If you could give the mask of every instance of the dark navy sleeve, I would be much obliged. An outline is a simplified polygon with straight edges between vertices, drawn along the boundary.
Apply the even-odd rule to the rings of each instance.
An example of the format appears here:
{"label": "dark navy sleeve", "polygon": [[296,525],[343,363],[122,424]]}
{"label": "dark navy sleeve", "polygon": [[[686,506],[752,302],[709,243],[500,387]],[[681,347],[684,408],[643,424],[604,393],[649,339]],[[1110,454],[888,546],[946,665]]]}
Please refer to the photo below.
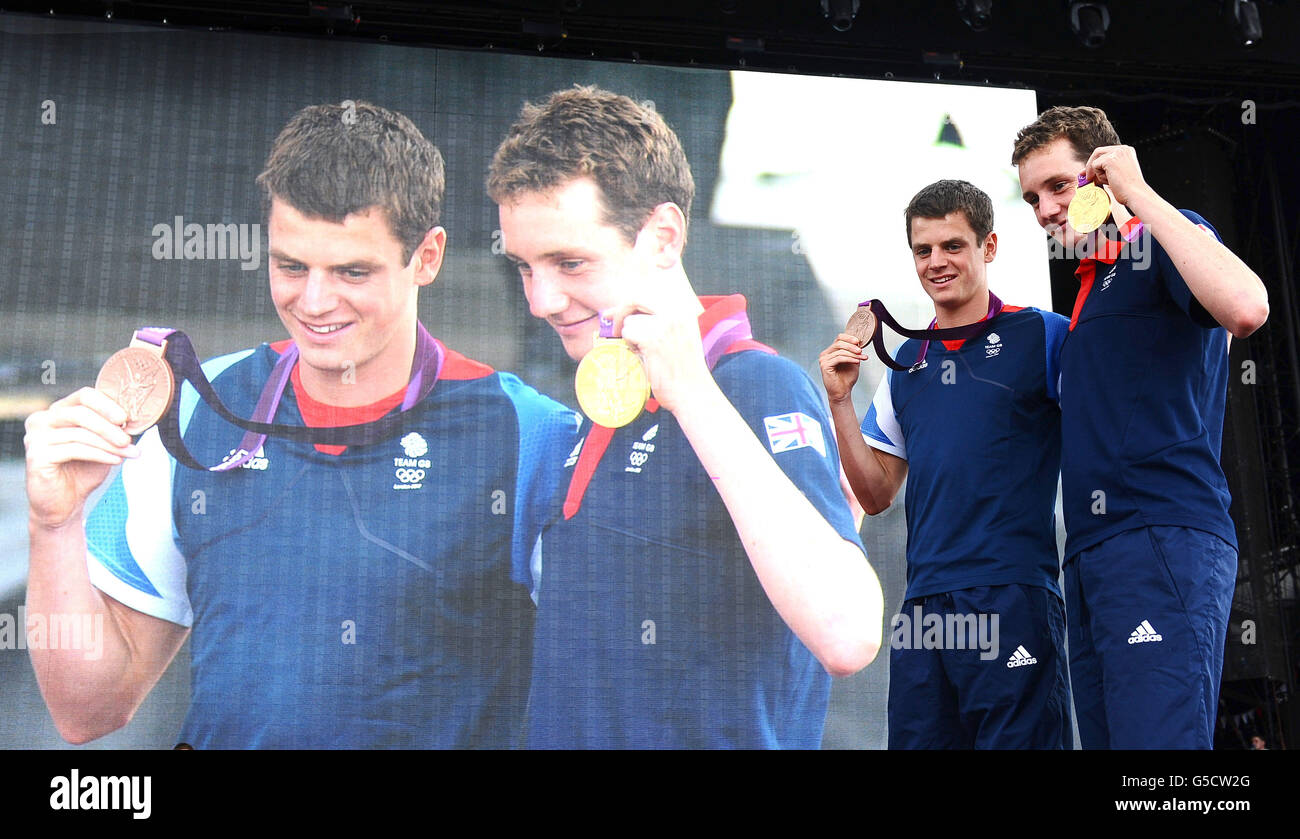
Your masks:
{"label": "dark navy sleeve", "polygon": [[1060,361],[1061,347],[1069,331],[1069,319],[1054,312],[1039,311],[1044,321],[1046,357],[1045,361],[1046,387],[1048,396],[1059,404],[1061,374]]}
{"label": "dark navy sleeve", "polygon": [[832,424],[823,407],[821,396],[807,375],[789,360],[755,351],[747,351],[724,357],[714,372],[715,379],[729,400],[750,426],[781,469],[841,536],[862,548],[840,481],[839,458]]}
{"label": "dark navy sleeve", "polygon": [[512,374],[502,373],[500,379],[502,388],[513,404],[518,418],[519,437],[511,563],[511,578],[534,591],[537,583],[531,566],[538,538],[544,526],[560,512],[559,485],[565,459],[574,445],[580,422],[578,414],[524,384]]}
{"label": "dark navy sleeve", "polygon": [[[1197,324],[1206,328],[1216,328],[1220,326],[1201,304],[1192,294],[1185,281],[1164,248],[1152,237],[1155,259],[1160,269],[1163,282],[1170,295],[1178,306]],[[1190,210],[1179,210],[1182,214],[1206,234],[1221,242],[1221,238],[1215,229],[1200,215]]]}

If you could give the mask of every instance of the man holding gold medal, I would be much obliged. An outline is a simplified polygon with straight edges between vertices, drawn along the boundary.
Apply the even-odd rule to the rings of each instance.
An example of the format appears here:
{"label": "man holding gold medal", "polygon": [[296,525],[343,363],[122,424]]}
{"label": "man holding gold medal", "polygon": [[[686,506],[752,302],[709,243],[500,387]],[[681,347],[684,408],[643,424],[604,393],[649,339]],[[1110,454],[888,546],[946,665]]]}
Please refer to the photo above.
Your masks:
{"label": "man holding gold medal", "polygon": [[611,92],[581,87],[554,93],[542,105],[527,105],[492,159],[487,189],[499,206],[506,254],[519,269],[531,313],[552,325],[578,369],[579,400],[592,415],[569,459],[563,510],[544,533],[539,557],[518,573],[538,590],[538,621],[527,733],[531,748],[819,747],[832,675],[854,673],[873,659],[881,639],[882,607],[880,587],[865,556],[839,482],[838,458],[818,394],[802,371],[752,339],[742,297],[697,297],[681,263],[695,183],[677,137],[655,111]]}
{"label": "man holding gold medal", "polygon": [[[998,252],[991,199],[966,181],[942,180],[920,189],[903,212],[917,276],[935,309],[930,330],[911,330],[891,360],[880,340],[879,321],[893,322],[876,300],[859,307],[846,330],[820,356],[821,371],[850,483],[867,513],[888,509],[906,477],[907,587],[891,639],[888,711],[890,749],[1063,749],[1071,745],[1064,606],[1059,589],[1054,504],[1060,457],[1057,370],[1065,319],[1054,313],[1004,304],[988,288],[987,268]],[[889,367],[860,426],[851,397],[870,338],[881,361]],[[948,632],[922,636],[921,626],[947,628]]]}
{"label": "man holding gold medal", "polygon": [[1237,555],[1228,488],[1219,460],[1228,374],[1227,336],[1246,337],[1262,325],[1268,316],[1267,292],[1257,275],[1222,244],[1213,228],[1195,212],[1175,209],[1144,181],[1133,147],[1123,146],[1103,111],[1089,107],[1055,107],[1018,133],[1013,153],[1025,199],[1051,237],[1081,258],[1076,272],[1081,284],[1061,353],[1062,499],[1068,536],[1064,566],[1073,690],[1081,740],[1085,748],[1212,748],[1227,623],[1235,584]]}
{"label": "man holding gold medal", "polygon": [[[405,116],[364,102],[304,108],[281,130],[260,179],[267,207],[271,298],[291,339],[198,363],[186,337],[175,330],[140,329],[131,347],[109,359],[96,389],[82,389],[29,418],[26,443],[31,549],[28,607],[32,612],[102,614],[106,628],[103,658],[87,661],[78,651],[31,650],[41,690],[61,734],[75,743],[94,739],[126,724],[189,636],[193,698],[179,739],[195,748],[508,747],[516,743],[526,697],[533,613],[528,590],[511,580],[511,567],[528,556],[539,531],[537,515],[558,484],[560,462],[573,443],[577,416],[516,380],[442,346],[418,322],[417,296],[439,273],[447,240],[439,221],[444,182],[441,154]],[[121,465],[87,515],[87,497]],[[198,388],[172,395],[173,376]],[[129,436],[161,419],[134,444]]]}

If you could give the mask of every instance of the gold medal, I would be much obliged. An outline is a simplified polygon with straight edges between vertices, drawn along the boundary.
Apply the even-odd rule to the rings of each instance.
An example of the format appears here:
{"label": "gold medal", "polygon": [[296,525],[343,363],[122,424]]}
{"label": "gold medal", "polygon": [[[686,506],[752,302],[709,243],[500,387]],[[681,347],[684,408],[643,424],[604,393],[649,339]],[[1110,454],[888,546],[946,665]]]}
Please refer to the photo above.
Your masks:
{"label": "gold medal", "polygon": [[1077,189],[1068,208],[1068,222],[1078,234],[1087,234],[1099,228],[1111,214],[1111,203],[1109,194],[1095,183],[1090,183]]}
{"label": "gold medal", "polygon": [[850,318],[845,328],[845,332],[854,336],[863,347],[872,339],[877,327],[876,317],[871,311],[869,303],[860,305]]}
{"label": "gold medal", "polygon": [[106,361],[98,375],[95,388],[104,393],[120,405],[128,415],[124,430],[132,436],[139,434],[156,424],[166,413],[171,403],[175,389],[174,377],[170,366],[162,356],[163,348],[133,340],[131,345],[115,353]]}
{"label": "gold medal", "polygon": [[580,361],[575,378],[575,388],[579,404],[585,414],[596,424],[612,428],[619,428],[633,421],[640,415],[652,391],[642,361],[621,338],[610,338],[596,336],[591,350]]}

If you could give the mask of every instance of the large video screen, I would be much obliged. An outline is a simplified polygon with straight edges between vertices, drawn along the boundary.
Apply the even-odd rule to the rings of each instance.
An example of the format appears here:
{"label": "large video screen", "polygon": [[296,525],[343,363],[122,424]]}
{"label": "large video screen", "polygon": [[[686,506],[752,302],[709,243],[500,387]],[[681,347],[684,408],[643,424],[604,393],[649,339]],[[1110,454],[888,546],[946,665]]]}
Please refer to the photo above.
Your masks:
{"label": "large video screen", "polygon": [[[434,279],[418,291],[418,320],[455,357],[432,392],[469,388],[484,364],[576,412],[575,363],[552,323],[530,311],[519,255],[485,186],[491,160],[524,106],[580,84],[621,94],[659,114],[681,141],[696,187],[680,266],[699,295],[744,295],[753,339],[787,358],[789,375],[824,405],[776,410],[761,444],[783,467],[779,434],[799,434],[804,453],[834,463],[834,429],[819,426],[814,444],[801,423],[825,408],[817,358],[864,299],[880,298],[904,326],[926,328],[935,312],[917,277],[904,229],[904,208],[917,190],[941,178],[969,180],[992,197],[1000,251],[989,269],[990,288],[1008,303],[1052,309],[1044,237],[1023,204],[1009,152],[1016,131],[1037,115],[1034,91],[698,69],[5,18],[0,19],[0,144],[8,164],[0,192],[0,230],[8,266],[0,285],[0,415],[5,431],[0,458],[0,747],[66,747],[41,697],[26,646],[59,644],[50,616],[27,614],[28,555],[21,422],[95,380],[102,364],[144,326],[166,326],[186,332],[201,359],[228,359],[207,369],[236,412],[251,418],[257,394],[240,407],[229,379],[290,337],[272,299],[271,275],[304,255],[276,252],[258,179],[281,128],[307,105],[380,106],[408,117],[445,159],[444,256]],[[170,748],[188,737],[201,708],[257,714],[275,704],[275,689],[220,692],[218,679],[270,684],[282,672],[337,688],[352,699],[344,710],[276,706],[273,717],[292,720],[288,740],[251,734],[245,745],[306,745],[338,715],[365,717],[368,732],[385,731],[392,705],[425,700],[462,720],[466,738],[432,745],[511,746],[529,742],[522,722],[534,646],[545,632],[565,636],[551,656],[587,661],[583,689],[600,716],[620,713],[603,692],[620,689],[616,671],[652,646],[665,690],[619,701],[663,708],[659,724],[669,729],[696,699],[682,694],[709,655],[720,659],[714,692],[748,679],[749,636],[769,623],[752,568],[691,534],[735,531],[723,505],[663,476],[653,502],[632,500],[626,517],[687,521],[669,559],[649,536],[629,548],[617,527],[584,549],[546,535],[571,481],[572,464],[557,463],[559,486],[525,497],[525,446],[533,416],[502,386],[516,406],[452,445],[438,443],[435,427],[401,430],[372,445],[390,482],[421,485],[415,492],[371,494],[361,478],[332,485],[320,476],[364,450],[290,458],[274,434],[237,475],[205,474],[165,459],[123,482],[115,468],[87,504],[114,533],[90,537],[91,583],[112,577],[143,599],[169,600],[154,613],[180,647],[127,725],[89,740],[92,747]],[[901,495],[889,511],[853,523],[884,591],[885,649],[861,672],[833,680],[826,719],[811,722],[826,748],[884,747],[889,617],[899,609],[905,580],[906,527]],[[628,620],[625,649],[603,651],[546,619],[550,544],[580,553],[569,580],[589,598],[566,606]],[[680,645],[674,630],[705,632],[693,616],[640,614],[634,598],[647,577],[667,591],[710,592],[693,611],[728,616],[731,635],[708,645]],[[659,460],[700,468],[664,409],[635,449],[607,454],[649,469]],[[214,419],[215,442],[194,444],[195,455],[216,463],[240,442],[242,431]],[[429,668],[420,659],[459,620],[457,662]],[[104,624],[78,622],[83,658],[105,654]],[[456,547],[423,556],[408,539],[459,529]],[[866,363],[854,397],[861,417],[886,368]],[[398,729],[337,745],[429,745]],[[483,493],[483,522],[457,506],[471,484]],[[349,695],[350,678],[389,679],[374,697]],[[444,601],[459,595],[491,604],[466,618]],[[490,474],[500,460],[517,483],[498,497]],[[338,604],[356,604],[366,596],[385,602],[359,621]],[[499,564],[479,578],[461,574],[481,554]],[[173,563],[157,571],[139,553],[146,542]],[[233,479],[264,482],[257,497],[225,489]],[[203,408],[188,384],[179,393],[182,414]],[[583,503],[609,496],[598,470]],[[121,549],[118,566],[93,553]],[[490,659],[498,676],[475,669]]]}

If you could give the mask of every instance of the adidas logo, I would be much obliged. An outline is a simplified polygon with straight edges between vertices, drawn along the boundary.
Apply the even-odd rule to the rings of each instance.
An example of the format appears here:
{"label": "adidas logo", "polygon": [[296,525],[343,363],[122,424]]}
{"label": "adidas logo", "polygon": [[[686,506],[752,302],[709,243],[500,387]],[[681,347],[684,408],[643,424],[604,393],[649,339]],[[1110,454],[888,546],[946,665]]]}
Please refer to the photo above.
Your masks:
{"label": "adidas logo", "polygon": [[1034,657],[1030,655],[1023,645],[1019,645],[1007,662],[1007,667],[1011,668],[1031,665],[1036,664],[1038,660]]}
{"label": "adidas logo", "polygon": [[572,467],[578,460],[582,448],[585,441],[585,437],[578,441],[564,462],[564,467],[567,468]]}
{"label": "adidas logo", "polygon": [[1148,642],[1158,642],[1163,640],[1163,636],[1156,632],[1148,620],[1143,620],[1131,634],[1127,643],[1132,644]]}

